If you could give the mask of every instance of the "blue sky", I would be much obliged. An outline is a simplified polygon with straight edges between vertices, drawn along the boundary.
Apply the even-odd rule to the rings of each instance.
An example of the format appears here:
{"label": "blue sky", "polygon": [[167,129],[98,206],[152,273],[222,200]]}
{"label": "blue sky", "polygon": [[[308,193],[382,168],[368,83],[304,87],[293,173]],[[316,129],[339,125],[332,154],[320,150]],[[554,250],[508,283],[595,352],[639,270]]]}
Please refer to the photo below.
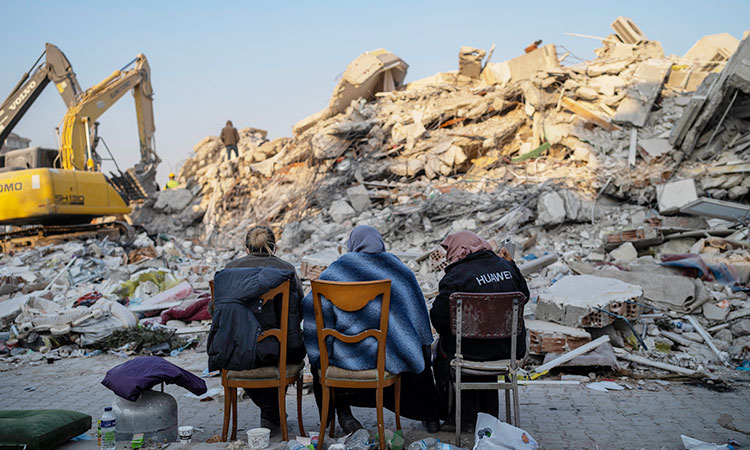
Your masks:
{"label": "blue sky", "polygon": [[[152,67],[157,150],[163,160],[158,178],[163,182],[169,170],[176,170],[203,136],[217,134],[228,118],[239,128],[248,126],[267,129],[271,138],[290,135],[294,122],[325,107],[338,77],[350,61],[364,51],[385,47],[409,63],[408,81],[457,68],[457,51],[462,44],[488,49],[495,42],[494,62],[518,56],[535,39],[558,45],[559,54],[566,50],[583,59],[593,59],[599,41],[565,36],[565,31],[606,37],[611,31],[608,24],[619,15],[632,18],[649,38],[661,41],[666,53],[681,55],[702,35],[727,32],[739,38],[750,25],[750,1],[646,1],[610,2],[594,1],[458,2],[427,1],[411,2],[170,2],[18,1],[0,0],[4,19],[0,34],[0,97],[4,97],[43,50],[45,42],[55,43],[70,60],[84,89],[93,85],[143,52]],[[133,100],[129,93],[100,118],[100,131],[123,168],[138,161],[138,142]],[[32,139],[32,144],[56,148],[55,130],[66,110],[55,90],[49,86],[14,131]]]}

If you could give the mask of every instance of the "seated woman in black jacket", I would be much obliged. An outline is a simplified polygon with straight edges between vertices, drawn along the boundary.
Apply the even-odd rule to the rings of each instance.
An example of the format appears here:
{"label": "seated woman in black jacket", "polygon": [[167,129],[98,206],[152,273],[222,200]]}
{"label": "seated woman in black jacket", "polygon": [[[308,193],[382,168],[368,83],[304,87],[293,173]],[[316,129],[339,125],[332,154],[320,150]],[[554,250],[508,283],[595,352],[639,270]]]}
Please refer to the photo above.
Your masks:
{"label": "seated woman in black jacket", "polygon": [[[436,382],[444,408],[448,409],[448,401],[451,384],[450,360],[455,356],[455,337],[451,329],[449,296],[455,292],[485,293],[522,292],[528,299],[529,293],[525,280],[509,254],[505,251],[502,258],[495,254],[490,244],[484,239],[469,231],[459,231],[448,236],[440,245],[447,251],[446,258],[450,264],[445,268],[445,275],[439,283],[439,293],[433,304],[430,314],[432,325],[439,334],[439,338],[434,365]],[[509,359],[511,343],[509,339],[462,339],[462,353],[465,359],[479,361]],[[462,391],[462,405],[461,418],[462,428],[473,430],[477,412],[484,412],[498,417],[498,396],[481,391]],[[525,326],[517,341],[517,355],[524,355],[526,350]],[[494,381],[497,377],[489,376],[464,376],[466,382],[478,381],[483,382]],[[442,426],[443,431],[449,431],[455,419],[455,412],[449,412],[447,422]]]}
{"label": "seated woman in black jacket", "polygon": [[[300,305],[302,299],[304,295],[301,283],[292,264],[274,255],[276,248],[275,236],[271,229],[264,226],[254,226],[247,233],[245,242],[247,255],[229,262],[225,268],[256,268],[269,267],[293,272],[293,276],[290,288],[288,322],[287,363],[294,364],[302,362],[306,354],[303,341],[301,326],[302,319]],[[261,410],[261,417],[260,426],[271,429],[274,433],[280,429],[280,423],[277,392],[275,387],[265,389],[246,389],[246,393]],[[258,344],[253,367],[274,366],[278,364],[278,341],[274,339],[267,339]],[[255,314],[262,330],[278,328],[280,323],[281,307],[281,302],[276,301],[266,304],[260,313]]]}

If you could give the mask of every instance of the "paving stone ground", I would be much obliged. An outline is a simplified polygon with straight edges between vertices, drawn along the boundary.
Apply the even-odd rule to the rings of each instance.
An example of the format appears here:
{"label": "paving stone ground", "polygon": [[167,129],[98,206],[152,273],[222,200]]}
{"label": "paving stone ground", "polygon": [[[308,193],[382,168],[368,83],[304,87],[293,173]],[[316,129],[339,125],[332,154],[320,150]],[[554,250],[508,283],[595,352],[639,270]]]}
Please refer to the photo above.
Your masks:
{"label": "paving stone ground", "polygon": [[[521,426],[546,449],[682,449],[680,433],[706,441],[723,443],[730,437],[750,447],[750,436],[726,429],[717,424],[717,419],[725,413],[735,417],[734,426],[750,431],[750,383],[737,383],[730,392],[717,392],[702,385],[673,382],[665,386],[650,380],[639,386],[635,381],[626,380],[633,389],[604,393],[579,386],[532,386],[520,387]],[[53,364],[24,365],[0,373],[0,409],[22,409],[59,408],[77,410],[98,418],[105,406],[111,404],[114,394],[99,383],[108,369],[125,360],[112,354],[88,358],[72,358],[58,361]],[[188,391],[170,384],[164,389],[178,400],[179,424],[197,427],[193,442],[198,444],[221,432],[223,416],[223,396],[203,402],[183,396]],[[239,400],[239,436],[245,436],[245,430],[259,426],[259,409],[249,400]],[[169,360],[199,375],[206,366],[206,355],[190,351]],[[303,418],[307,431],[316,431],[319,426],[318,411],[311,393],[303,397]],[[401,419],[407,442],[429,436],[419,422]],[[354,408],[354,414],[369,431],[376,430],[375,409]],[[291,388],[287,398],[289,418],[290,436],[294,436],[297,429],[295,391]],[[395,429],[394,415],[386,410],[386,428]],[[220,387],[220,378],[211,378],[206,381],[209,388]],[[452,442],[453,434],[442,432],[437,435],[443,442]],[[94,448],[92,443],[83,443],[69,448]],[[223,444],[208,447],[223,448]],[[95,435],[95,427],[89,434]],[[280,437],[271,440],[278,443]]]}

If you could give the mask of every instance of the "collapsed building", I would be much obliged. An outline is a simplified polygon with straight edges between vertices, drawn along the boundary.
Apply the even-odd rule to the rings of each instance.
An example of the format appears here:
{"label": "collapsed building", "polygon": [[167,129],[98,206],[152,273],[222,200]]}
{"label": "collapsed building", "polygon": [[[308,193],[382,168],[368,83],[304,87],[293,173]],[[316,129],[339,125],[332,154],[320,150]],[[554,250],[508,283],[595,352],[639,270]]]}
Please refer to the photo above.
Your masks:
{"label": "collapsed building", "polygon": [[[725,34],[702,37],[683,57],[665,54],[660,42],[649,39],[630,19],[617,17],[593,60],[568,65],[554,44],[533,43],[523,54],[507,61],[491,62],[492,51],[462,46],[457,69],[406,83],[407,63],[384,49],[363,54],[348,66],[325,109],[296,123],[291,136],[268,140],[266,131],[250,128],[240,130],[239,158],[226,161],[219,137],[209,136],[199,142],[177,176],[182,188],[166,191],[136,207],[129,220],[153,236],[178,236],[171,245],[141,242],[148,260],[189,284],[178,297],[157,297],[171,308],[186,299],[197,302],[213,272],[242,250],[245,231],[253,224],[268,224],[277,232],[280,256],[298,265],[303,280],[313,279],[341,253],[350,230],[366,223],[379,229],[391,250],[414,270],[428,302],[435,296],[445,262],[439,243],[450,232],[465,229],[477,232],[497,246],[508,236],[518,243],[517,259],[534,297],[526,308],[532,353],[543,363],[605,335],[610,339],[582,364],[665,371],[682,375],[706,374],[706,368],[743,363],[750,349],[750,303],[747,296],[750,260],[747,229],[750,218],[750,106],[750,41]],[[163,285],[125,295],[112,284],[101,286],[110,300],[149,299],[178,285]],[[86,295],[82,286],[65,295],[67,286],[56,286],[57,299]],[[136,262],[117,281],[125,283],[142,270]],[[200,333],[200,324],[173,324],[185,333]],[[143,260],[138,252],[130,260]]]}

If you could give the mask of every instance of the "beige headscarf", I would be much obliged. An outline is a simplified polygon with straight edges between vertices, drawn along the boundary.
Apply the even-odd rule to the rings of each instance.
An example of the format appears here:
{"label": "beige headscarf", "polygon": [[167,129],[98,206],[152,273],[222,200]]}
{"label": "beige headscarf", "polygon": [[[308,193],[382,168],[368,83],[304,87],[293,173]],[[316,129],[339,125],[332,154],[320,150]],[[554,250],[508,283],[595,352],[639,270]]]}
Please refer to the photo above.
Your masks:
{"label": "beige headscarf", "polygon": [[449,235],[442,241],[441,245],[447,252],[446,258],[450,264],[462,259],[472,253],[484,250],[493,250],[489,242],[472,232],[464,230]]}

